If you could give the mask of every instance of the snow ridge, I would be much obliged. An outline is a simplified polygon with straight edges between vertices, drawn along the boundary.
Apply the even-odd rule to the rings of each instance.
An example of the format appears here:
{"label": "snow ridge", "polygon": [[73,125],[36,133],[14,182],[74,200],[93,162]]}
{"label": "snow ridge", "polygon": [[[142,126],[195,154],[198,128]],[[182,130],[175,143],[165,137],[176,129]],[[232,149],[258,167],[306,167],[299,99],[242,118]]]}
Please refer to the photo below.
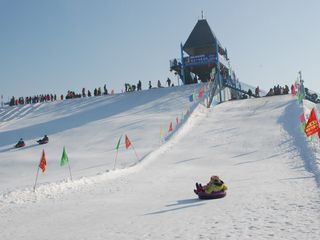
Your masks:
{"label": "snow ridge", "polygon": [[126,168],[102,172],[94,176],[88,177],[84,177],[71,181],[69,178],[62,181],[40,184],[35,190],[32,188],[17,189],[0,195],[0,203],[5,204],[21,204],[40,201],[46,199],[55,199],[60,197],[64,194],[76,191],[81,191],[95,184],[99,184],[112,179],[119,177],[141,170],[145,165],[158,158],[162,154],[170,150],[181,138],[187,134],[200,119],[204,117],[207,110],[204,106],[198,103],[192,109],[192,111],[187,118],[175,128],[173,132],[167,137],[165,142],[160,147],[141,158],[139,162],[136,162]]}
{"label": "snow ridge", "polygon": [[283,115],[279,118],[279,122],[290,137],[290,142],[291,140],[293,146],[295,146],[303,160],[304,166],[306,170],[313,174],[317,184],[320,188],[320,173],[319,164],[317,160],[317,150],[315,144],[319,144],[319,139],[316,138],[317,143],[312,143],[308,142],[304,134],[300,132],[299,120],[298,120],[300,116],[303,112],[303,108],[297,106],[296,100],[291,100],[285,108]]}

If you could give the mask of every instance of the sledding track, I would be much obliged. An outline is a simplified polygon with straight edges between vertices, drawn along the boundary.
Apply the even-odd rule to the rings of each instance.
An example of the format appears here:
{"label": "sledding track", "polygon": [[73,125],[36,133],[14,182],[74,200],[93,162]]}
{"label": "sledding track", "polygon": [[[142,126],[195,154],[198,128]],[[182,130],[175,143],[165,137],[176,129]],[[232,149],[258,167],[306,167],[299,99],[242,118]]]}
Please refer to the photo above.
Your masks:
{"label": "sledding track", "polygon": [[[1,209],[0,227],[6,226],[3,239],[52,239],[56,235],[65,239],[72,238],[83,239],[87,238],[98,239],[242,239],[316,239],[320,232],[319,224],[320,196],[314,172],[305,169],[305,161],[315,160],[310,152],[312,148],[308,142],[297,142],[299,122],[293,119],[301,113],[301,109],[290,96],[280,96],[271,98],[252,99],[225,103],[211,109],[199,107],[170,140],[160,146],[157,140],[158,146],[145,155],[142,162],[129,169],[114,171],[80,179],[76,182],[57,185],[42,185],[38,195],[29,195],[31,200],[21,204],[4,205]],[[99,119],[99,125],[94,125],[87,129],[85,124],[81,128],[84,132],[96,130],[107,124],[112,125],[116,122],[118,130],[130,126],[131,136],[140,133],[138,138],[131,137],[139,153],[154,137],[152,130],[157,119],[163,118],[164,112],[173,107],[167,105],[145,104],[107,120]],[[208,201],[199,201],[193,193],[194,182],[206,182],[211,174],[217,174],[225,181],[229,188],[227,196],[223,199]],[[123,148],[120,154],[122,163],[134,156],[132,152],[125,152]],[[35,229],[39,224],[43,227],[41,237]],[[139,113],[147,119],[153,119],[152,123],[140,120]],[[84,153],[83,161],[95,158]],[[91,151],[99,149],[87,146],[86,151]],[[75,131],[74,138],[79,136],[80,131]],[[49,178],[49,165],[47,175],[41,176]],[[102,150],[106,143],[100,144]],[[154,132],[159,133],[158,126]],[[310,191],[299,191],[306,188]],[[74,131],[68,131],[69,136]],[[113,138],[117,140],[118,133]]]}

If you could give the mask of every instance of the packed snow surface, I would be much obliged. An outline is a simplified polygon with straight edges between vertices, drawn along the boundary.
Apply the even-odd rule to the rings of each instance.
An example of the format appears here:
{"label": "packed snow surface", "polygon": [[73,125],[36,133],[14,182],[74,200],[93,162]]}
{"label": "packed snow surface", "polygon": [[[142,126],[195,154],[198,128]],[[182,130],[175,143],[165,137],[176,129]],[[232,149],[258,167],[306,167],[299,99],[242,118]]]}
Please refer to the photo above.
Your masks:
{"label": "packed snow surface", "polygon": [[[77,99],[5,108],[0,110],[0,240],[22,239],[27,240],[48,239],[241,239],[317,239],[320,235],[320,201],[319,142],[316,137],[309,143],[299,128],[299,117],[304,110],[307,115],[314,105],[306,101],[302,107],[289,95],[226,102],[209,109],[188,100],[188,96],[201,86],[192,85],[97,97]],[[207,183],[211,175],[219,175],[229,188],[224,199],[200,201],[193,192],[195,182]],[[43,174],[40,170],[35,193],[33,189],[42,149],[46,152],[47,168]],[[68,155],[72,177],[71,181],[68,166],[59,166],[64,145]],[[24,138],[27,147],[19,149],[12,148],[20,137]],[[35,142],[46,133],[50,140],[47,145],[39,145]],[[126,150],[124,144],[125,133],[134,145]],[[116,145],[121,134],[122,138],[116,161]],[[167,134],[171,122],[174,128],[173,133]]]}

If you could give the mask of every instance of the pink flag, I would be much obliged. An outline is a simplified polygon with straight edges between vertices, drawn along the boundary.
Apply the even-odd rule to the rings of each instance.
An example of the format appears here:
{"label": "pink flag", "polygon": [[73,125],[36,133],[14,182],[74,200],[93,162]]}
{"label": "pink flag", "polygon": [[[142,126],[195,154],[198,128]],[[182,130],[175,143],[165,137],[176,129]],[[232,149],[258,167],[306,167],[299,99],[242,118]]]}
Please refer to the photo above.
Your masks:
{"label": "pink flag", "polygon": [[296,94],[296,84],[295,84],[291,86],[291,92],[292,96],[295,96]]}
{"label": "pink flag", "polygon": [[300,122],[302,123],[306,121],[304,113],[303,112],[300,116]]}
{"label": "pink flag", "polygon": [[204,92],[204,87],[202,87],[199,92],[198,97],[201,98],[203,96]]}

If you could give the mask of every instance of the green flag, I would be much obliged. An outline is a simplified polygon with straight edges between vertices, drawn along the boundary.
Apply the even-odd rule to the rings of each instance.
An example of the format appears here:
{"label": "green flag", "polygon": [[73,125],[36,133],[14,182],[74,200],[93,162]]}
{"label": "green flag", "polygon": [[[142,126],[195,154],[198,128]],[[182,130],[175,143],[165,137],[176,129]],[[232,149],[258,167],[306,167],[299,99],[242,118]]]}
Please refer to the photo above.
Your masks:
{"label": "green flag", "polygon": [[63,166],[69,162],[67,154],[65,150],[65,147],[63,147],[63,151],[60,163],[60,166]]}
{"label": "green flag", "polygon": [[302,122],[304,123],[301,123],[300,127],[301,133],[305,133],[306,123],[307,122]]}
{"label": "green flag", "polygon": [[196,100],[197,98],[197,94],[194,90],[193,96],[193,100]]}
{"label": "green flag", "polygon": [[299,104],[302,104],[303,102],[303,98],[304,98],[303,94],[299,91],[298,90],[297,96],[297,100]]}
{"label": "green flag", "polygon": [[122,136],[122,134],[119,139],[115,149],[118,150],[119,148]]}

